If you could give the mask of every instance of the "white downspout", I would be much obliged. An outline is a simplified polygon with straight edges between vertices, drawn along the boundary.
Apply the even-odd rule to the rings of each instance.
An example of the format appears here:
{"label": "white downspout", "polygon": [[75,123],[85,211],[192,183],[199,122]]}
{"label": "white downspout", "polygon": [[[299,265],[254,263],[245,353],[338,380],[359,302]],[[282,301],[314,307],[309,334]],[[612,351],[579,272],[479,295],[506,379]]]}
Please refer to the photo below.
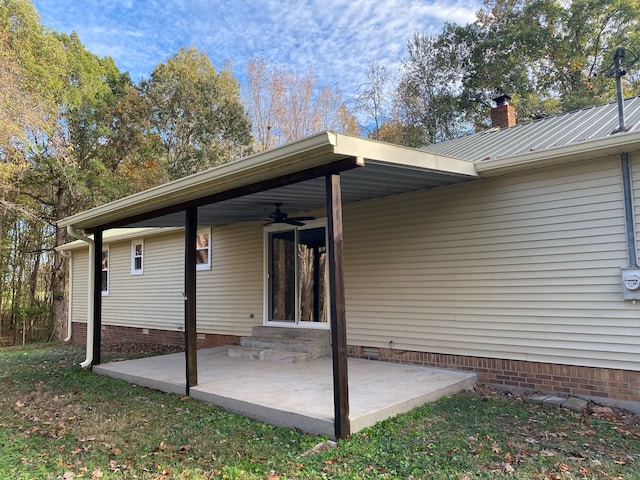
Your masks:
{"label": "white downspout", "polygon": [[68,300],[67,331],[67,335],[64,341],[65,343],[70,341],[72,337],[72,317],[73,295],[73,254],[68,255],[68,270],[69,274],[68,291]]}
{"label": "white downspout", "polygon": [[90,238],[81,234],[75,230],[73,226],[69,225],[67,227],[67,233],[74,238],[86,242],[89,246],[88,285],[88,297],[87,322],[86,359],[80,363],[81,368],[86,368],[90,367],[93,361],[93,343],[94,319],[93,315],[94,305],[94,298],[92,285],[94,284],[94,254],[95,246],[94,241]]}

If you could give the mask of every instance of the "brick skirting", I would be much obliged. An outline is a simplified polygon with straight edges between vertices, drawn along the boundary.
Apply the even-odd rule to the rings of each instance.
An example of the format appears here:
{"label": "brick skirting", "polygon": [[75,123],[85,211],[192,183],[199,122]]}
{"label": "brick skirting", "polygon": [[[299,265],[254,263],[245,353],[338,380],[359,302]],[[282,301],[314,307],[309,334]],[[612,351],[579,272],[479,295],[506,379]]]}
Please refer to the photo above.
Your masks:
{"label": "brick skirting", "polygon": [[[179,347],[184,346],[184,333],[179,331],[173,331],[154,329],[145,329],[121,326],[103,325],[101,336],[103,344],[133,343],[177,346]],[[198,333],[197,344],[197,348],[206,348],[227,345],[239,345],[240,340],[240,336],[232,335],[208,334]],[[86,340],[86,324],[74,322],[72,326],[72,344],[85,344]]]}
{"label": "brick skirting", "polygon": [[437,354],[425,352],[407,351],[398,352],[387,348],[376,348],[356,346],[349,346],[349,356],[383,361],[414,364],[449,369],[472,371],[479,375],[479,382],[506,390],[521,391],[533,391],[593,399],[601,403],[640,411],[640,372],[618,369],[587,367],[490,358],[485,358],[446,354]]}

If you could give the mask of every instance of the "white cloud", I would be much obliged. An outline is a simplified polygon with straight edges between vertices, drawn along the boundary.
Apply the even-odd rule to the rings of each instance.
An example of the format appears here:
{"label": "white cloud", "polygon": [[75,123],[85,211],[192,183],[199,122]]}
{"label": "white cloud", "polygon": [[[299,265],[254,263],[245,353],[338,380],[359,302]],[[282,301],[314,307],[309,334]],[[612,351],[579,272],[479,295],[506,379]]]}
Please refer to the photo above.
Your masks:
{"label": "white cloud", "polygon": [[384,2],[365,0],[237,0],[230,2],[223,0],[151,0],[143,1],[123,0],[110,1],[96,0],[34,0],[45,25],[60,31],[77,31],[81,40],[89,50],[101,56],[112,56],[120,68],[129,71],[134,80],[149,75],[154,67],[182,47],[194,46],[205,51],[217,66],[231,59],[237,76],[243,80],[246,60],[252,55],[263,55],[268,62],[283,64],[301,71],[311,67],[324,83],[337,84],[347,96],[353,93],[364,80],[369,64],[374,60],[393,71],[398,68],[405,53],[407,43],[416,32],[437,33],[445,21],[463,24],[474,20],[474,13],[481,6],[478,0],[445,1],[389,0]]}

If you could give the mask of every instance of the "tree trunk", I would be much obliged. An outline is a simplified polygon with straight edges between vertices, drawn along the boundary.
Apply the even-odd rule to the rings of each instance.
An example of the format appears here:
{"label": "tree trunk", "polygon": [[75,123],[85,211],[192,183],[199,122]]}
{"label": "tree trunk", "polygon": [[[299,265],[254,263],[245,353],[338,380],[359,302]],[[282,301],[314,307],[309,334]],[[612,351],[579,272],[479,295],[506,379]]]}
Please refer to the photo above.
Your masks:
{"label": "tree trunk", "polygon": [[[52,308],[53,324],[53,329],[52,338],[56,338],[60,339],[64,338],[65,327],[67,319],[68,303],[68,284],[67,280],[68,260],[64,254],[54,249],[53,254],[53,261],[51,273]],[[55,218],[60,219],[69,215],[70,211],[66,188],[60,182],[56,195],[56,213]],[[56,226],[55,237],[55,247],[60,246],[67,242],[68,238],[67,231]]]}

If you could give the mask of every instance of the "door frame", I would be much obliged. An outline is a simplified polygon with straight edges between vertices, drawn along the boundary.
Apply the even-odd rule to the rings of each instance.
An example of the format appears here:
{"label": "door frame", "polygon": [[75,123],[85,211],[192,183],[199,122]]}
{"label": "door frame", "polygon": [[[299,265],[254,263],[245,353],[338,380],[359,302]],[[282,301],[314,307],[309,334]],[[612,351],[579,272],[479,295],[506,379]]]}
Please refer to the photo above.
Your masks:
{"label": "door frame", "polygon": [[[270,225],[263,228],[263,325],[273,327],[303,328],[312,329],[330,329],[331,320],[330,315],[330,304],[329,289],[326,290],[325,307],[326,322],[321,322],[299,321],[298,278],[298,259],[296,254],[296,277],[295,284],[296,288],[295,299],[295,304],[296,319],[293,321],[274,321],[270,319],[270,263],[271,255],[269,237],[270,233],[294,230],[296,242],[298,238],[298,231],[306,229],[323,227],[325,235],[325,244],[328,244],[328,237],[327,218],[323,217],[314,220],[306,221],[304,225],[300,227],[283,223]],[[325,276],[329,273],[327,269]]]}

